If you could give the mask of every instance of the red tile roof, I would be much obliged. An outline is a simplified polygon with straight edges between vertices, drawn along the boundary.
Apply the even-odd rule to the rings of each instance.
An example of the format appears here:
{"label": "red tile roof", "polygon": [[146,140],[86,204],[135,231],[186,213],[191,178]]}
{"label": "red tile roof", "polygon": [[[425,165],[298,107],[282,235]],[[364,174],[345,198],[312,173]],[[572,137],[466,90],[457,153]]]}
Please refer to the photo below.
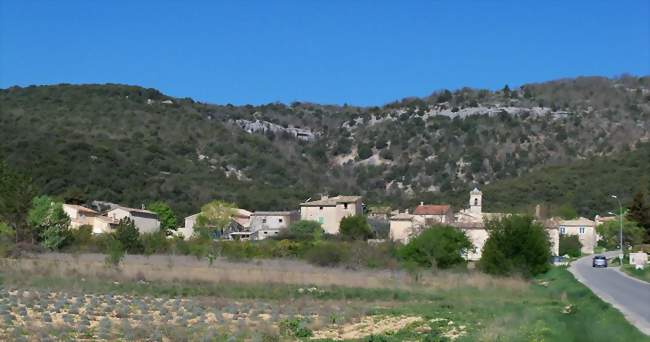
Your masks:
{"label": "red tile roof", "polygon": [[414,215],[443,215],[447,214],[450,210],[450,206],[448,205],[420,205],[415,208]]}

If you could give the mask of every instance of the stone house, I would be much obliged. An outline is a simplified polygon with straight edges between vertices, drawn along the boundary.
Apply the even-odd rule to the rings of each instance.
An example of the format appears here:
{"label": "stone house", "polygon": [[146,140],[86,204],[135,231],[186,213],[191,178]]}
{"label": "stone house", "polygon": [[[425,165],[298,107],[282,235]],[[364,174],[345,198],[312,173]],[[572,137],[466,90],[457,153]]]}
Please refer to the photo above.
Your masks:
{"label": "stone house", "polygon": [[288,228],[290,224],[300,219],[300,213],[296,211],[262,211],[258,212],[253,212],[250,217],[250,224],[251,240],[262,240],[277,235],[283,230]]}
{"label": "stone house", "polygon": [[578,236],[579,240],[582,245],[581,252],[585,254],[593,254],[597,243],[596,224],[595,222],[581,216],[580,218],[572,220],[560,220],[557,224],[560,235],[573,235]]}
{"label": "stone house", "polygon": [[414,215],[421,216],[424,220],[426,226],[430,226],[437,223],[446,224],[452,223],[454,220],[454,215],[451,206],[447,205],[425,205],[422,201],[419,206],[416,207],[413,213]]}
{"label": "stone house", "polygon": [[408,210],[403,213],[398,213],[390,218],[390,229],[389,238],[393,241],[406,244],[414,237],[418,235],[425,226],[425,222],[422,216],[410,214]]}
{"label": "stone house", "polygon": [[331,197],[323,196],[320,200],[312,201],[308,201],[300,204],[300,215],[302,220],[309,220],[319,222],[327,234],[338,234],[341,220],[345,217],[359,215],[363,215],[362,197],[358,196],[339,196]]}
{"label": "stone house", "polygon": [[[461,210],[454,216],[454,220],[444,222],[457,228],[465,233],[475,249],[468,252],[465,256],[469,261],[475,261],[481,258],[483,248],[489,236],[489,232],[484,224],[489,220],[501,218],[508,214],[502,213],[491,213],[483,212],[482,207],[482,192],[476,188],[470,192],[469,204],[469,208]],[[407,212],[392,217],[390,236],[392,240],[406,243],[429,225],[426,222],[425,216],[410,214]],[[559,226],[553,221],[541,222],[547,231],[551,245],[551,253],[558,256],[559,250]],[[448,220],[450,214],[444,214],[445,219]]]}
{"label": "stone house", "polygon": [[120,206],[112,209],[107,212],[106,216],[118,222],[122,219],[127,218],[133,221],[140,234],[159,232],[160,228],[160,223],[157,213],[143,209],[139,209],[124,207]]}

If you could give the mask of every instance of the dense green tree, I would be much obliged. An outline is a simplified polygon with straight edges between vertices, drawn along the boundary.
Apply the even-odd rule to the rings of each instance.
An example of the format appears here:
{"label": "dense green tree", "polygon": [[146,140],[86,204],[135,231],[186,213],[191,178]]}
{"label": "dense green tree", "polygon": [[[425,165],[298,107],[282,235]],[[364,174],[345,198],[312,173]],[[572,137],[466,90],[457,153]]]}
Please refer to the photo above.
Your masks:
{"label": "dense green tree", "polygon": [[71,239],[70,228],[70,219],[64,211],[61,202],[56,201],[48,196],[41,196],[33,198],[32,207],[29,211],[28,216],[28,221],[41,244],[46,248],[52,250],[56,250],[62,247],[67,241]]}
{"label": "dense green tree", "polygon": [[363,143],[365,144],[359,144],[357,153],[360,160],[364,160],[367,159],[372,156],[372,149],[371,145],[367,144]]}
{"label": "dense green tree", "polygon": [[300,220],[290,224],[287,230],[288,235],[293,238],[301,240],[319,240],[324,233],[322,226],[319,222],[308,220]]}
{"label": "dense green tree", "polygon": [[15,242],[26,240],[34,242],[35,238],[31,231],[31,228],[27,221],[27,214],[32,205],[32,200],[37,193],[36,188],[29,177],[11,170],[4,161],[0,160],[0,220],[11,227],[15,233],[14,236]]}
{"label": "dense green tree", "polygon": [[133,221],[127,217],[120,220],[115,229],[114,233],[113,233],[116,240],[119,241],[121,247],[129,253],[133,254],[137,254],[143,252],[143,246],[141,241],[139,232]]}
{"label": "dense green tree", "polygon": [[[618,249],[620,245],[620,233],[621,227],[619,219],[605,222],[596,227],[597,232],[600,237],[599,244],[604,247],[610,249]],[[646,232],[635,221],[631,221],[625,218],[623,220],[623,240],[625,248],[642,243]]]}
{"label": "dense green tree", "polygon": [[435,266],[441,268],[448,268],[458,264],[465,263],[464,254],[474,247],[471,243],[465,233],[451,226],[433,226],[425,230],[406,245],[399,250],[400,257],[403,261],[412,262],[424,267],[430,267]]}
{"label": "dense green tree", "polygon": [[166,203],[161,201],[157,201],[147,205],[147,209],[154,212],[158,214],[161,225],[161,230],[164,230],[166,233],[177,228],[177,219],[173,211],[170,206]]}
{"label": "dense green tree", "polygon": [[627,213],[627,218],[638,223],[645,231],[645,241],[650,243],[650,204],[646,203],[644,194],[642,191],[638,191],[634,196],[631,204]]}
{"label": "dense green tree", "polygon": [[202,206],[201,211],[196,221],[195,229],[197,236],[206,239],[212,238],[215,232],[223,232],[230,223],[232,218],[236,213],[236,208],[235,204],[218,200],[214,200]]}
{"label": "dense green tree", "polygon": [[484,272],[497,275],[511,275],[516,274],[528,277],[546,272],[549,268],[549,260],[551,255],[549,237],[543,226],[535,222],[531,216],[512,215],[502,218],[488,221],[486,225],[489,235],[482,252],[482,256],[478,264]]}
{"label": "dense green tree", "polygon": [[365,216],[359,215],[349,216],[342,219],[340,223],[339,232],[340,236],[345,239],[356,240],[366,240],[372,237],[373,234]]}
{"label": "dense green tree", "polygon": [[570,235],[562,234],[559,238],[559,255],[563,256],[568,255],[572,257],[578,257],[581,255],[581,251],[582,245],[577,235]]}

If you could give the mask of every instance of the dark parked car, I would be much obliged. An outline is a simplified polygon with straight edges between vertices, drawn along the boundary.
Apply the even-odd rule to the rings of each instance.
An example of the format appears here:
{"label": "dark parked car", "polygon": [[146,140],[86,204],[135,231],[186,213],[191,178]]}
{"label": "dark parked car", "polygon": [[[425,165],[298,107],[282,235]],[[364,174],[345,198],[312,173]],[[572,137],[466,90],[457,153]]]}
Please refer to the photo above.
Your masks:
{"label": "dark parked car", "polygon": [[592,263],[592,267],[607,267],[607,259],[605,256],[601,255],[597,255],[593,257]]}

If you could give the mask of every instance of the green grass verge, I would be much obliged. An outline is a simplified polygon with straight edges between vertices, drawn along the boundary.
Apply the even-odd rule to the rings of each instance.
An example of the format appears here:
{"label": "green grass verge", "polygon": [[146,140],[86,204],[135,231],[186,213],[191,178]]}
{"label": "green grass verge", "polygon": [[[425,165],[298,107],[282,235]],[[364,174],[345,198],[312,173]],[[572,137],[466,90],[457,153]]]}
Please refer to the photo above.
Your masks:
{"label": "green grass verge", "polygon": [[[406,329],[395,334],[376,337],[375,341],[401,341],[405,340],[442,341],[449,339],[444,335],[449,326],[464,327],[465,334],[456,341],[650,341],[650,337],[644,335],[626,321],[621,313],[595,296],[589,289],[577,282],[565,268],[554,268],[546,274],[536,279],[537,283],[521,293],[514,293],[496,289],[486,291],[466,288],[462,288],[445,293],[444,299],[436,303],[412,303],[402,306],[398,309],[376,310],[377,314],[414,315],[425,317],[425,329],[413,327]],[[429,332],[423,335],[420,331],[429,329]]]}
{"label": "green grass verge", "polygon": [[632,265],[624,265],[621,269],[622,271],[631,276],[636,278],[650,283],[650,267],[645,267],[644,269],[640,270],[634,269],[636,268]]}

